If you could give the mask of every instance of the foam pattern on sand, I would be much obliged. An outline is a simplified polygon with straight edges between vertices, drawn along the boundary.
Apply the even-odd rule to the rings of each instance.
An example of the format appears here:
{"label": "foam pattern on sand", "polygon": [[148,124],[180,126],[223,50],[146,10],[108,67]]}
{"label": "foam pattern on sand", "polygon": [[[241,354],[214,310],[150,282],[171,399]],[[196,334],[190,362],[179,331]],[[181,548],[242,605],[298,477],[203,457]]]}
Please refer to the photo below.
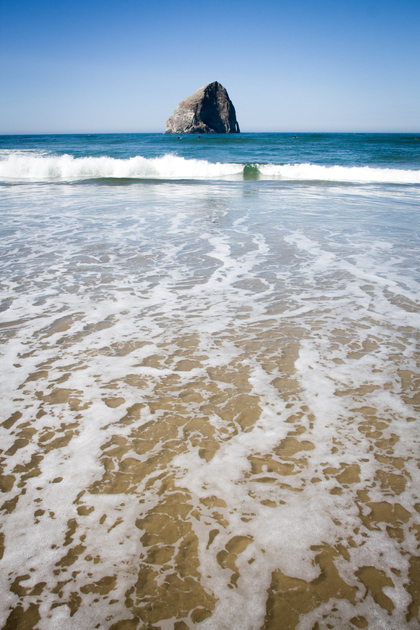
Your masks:
{"label": "foam pattern on sand", "polygon": [[119,630],[146,628],[223,630],[361,628],[417,628],[419,616],[419,381],[417,337],[420,326],[417,242],[414,235],[382,229],[391,193],[401,205],[400,222],[408,221],[410,201],[397,190],[376,196],[376,216],[366,205],[363,189],[333,188],[319,205],[316,192],[256,187],[246,193],[234,184],[189,187],[167,182],[158,187],[138,184],[111,192],[108,187],[26,185],[5,187],[1,324],[2,336],[1,463],[2,467],[0,625],[45,630],[91,628]]}

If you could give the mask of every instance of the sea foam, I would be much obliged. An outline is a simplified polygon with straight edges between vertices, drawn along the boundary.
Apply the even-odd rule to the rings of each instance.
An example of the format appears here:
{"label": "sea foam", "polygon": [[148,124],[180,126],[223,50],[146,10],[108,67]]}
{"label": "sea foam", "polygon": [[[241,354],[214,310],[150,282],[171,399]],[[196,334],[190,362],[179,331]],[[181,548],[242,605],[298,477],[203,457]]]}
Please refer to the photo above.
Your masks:
{"label": "sea foam", "polygon": [[141,156],[137,156],[127,159],[117,159],[109,157],[90,157],[76,158],[67,154],[59,156],[47,156],[19,153],[9,153],[6,158],[0,161],[0,178],[6,180],[31,181],[66,181],[103,178],[130,179],[211,179],[241,174],[243,165],[235,164],[211,163],[205,160],[187,159],[169,154],[159,158],[145,158]]}
{"label": "sea foam", "polygon": [[188,159],[172,154],[167,154],[158,158],[147,158],[140,156],[124,159],[118,159],[110,157],[88,157],[76,158],[67,154],[59,156],[31,153],[8,151],[0,155],[0,181],[8,182],[43,181],[73,181],[93,179],[149,179],[153,180],[168,179],[184,179],[201,180],[224,179],[234,180],[246,178],[251,170],[253,174],[253,179],[291,181],[349,182],[360,183],[393,183],[416,184],[420,183],[420,170],[413,170],[364,167],[326,166],[307,163],[287,164],[249,164],[214,162],[195,159]]}
{"label": "sea foam", "polygon": [[383,183],[405,183],[409,184],[420,183],[420,171],[413,170],[393,169],[388,168],[384,169],[368,167],[345,167],[336,165],[332,166],[326,166],[303,163],[305,164],[267,165],[259,165],[258,167],[263,179],[276,179],[298,181],[325,181],[348,182]]}
{"label": "sea foam", "polygon": [[[282,601],[296,628],[351,628],[355,619],[372,628],[417,628],[417,620],[405,618],[410,604],[411,558],[418,556],[416,532],[419,479],[415,389],[417,381],[416,342],[419,297],[417,208],[420,189],[401,195],[400,190],[348,192],[334,186],[317,195],[307,186],[270,186],[227,185],[213,182],[187,185],[131,186],[75,186],[73,195],[67,186],[4,186],[2,193],[2,367],[0,381],[2,413],[3,493],[0,627],[22,626],[38,610],[42,630],[125,627],[139,614],[155,627],[198,626],[204,630],[283,628]],[[380,600],[373,599],[371,584],[378,585]]]}

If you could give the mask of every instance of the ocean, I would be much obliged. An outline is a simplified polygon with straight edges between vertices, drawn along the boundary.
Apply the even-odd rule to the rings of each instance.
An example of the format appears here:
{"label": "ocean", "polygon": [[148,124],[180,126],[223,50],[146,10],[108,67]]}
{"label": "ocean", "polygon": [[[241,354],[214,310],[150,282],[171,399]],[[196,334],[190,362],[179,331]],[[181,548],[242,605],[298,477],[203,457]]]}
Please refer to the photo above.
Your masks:
{"label": "ocean", "polygon": [[420,137],[412,134],[246,134],[185,136],[139,134],[0,136],[1,334],[1,374],[0,628],[29,630],[235,630],[418,629],[420,621],[419,329],[420,325]]}

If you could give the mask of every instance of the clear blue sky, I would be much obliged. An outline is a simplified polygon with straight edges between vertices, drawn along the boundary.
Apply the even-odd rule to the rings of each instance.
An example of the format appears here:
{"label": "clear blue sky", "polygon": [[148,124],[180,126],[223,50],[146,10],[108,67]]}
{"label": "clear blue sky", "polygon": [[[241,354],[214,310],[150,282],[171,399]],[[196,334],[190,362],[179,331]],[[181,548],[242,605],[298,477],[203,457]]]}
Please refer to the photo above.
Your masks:
{"label": "clear blue sky", "polygon": [[225,85],[235,106],[242,131],[349,131],[420,132],[420,0],[241,0],[213,0],[206,2],[182,0],[0,0],[0,133],[160,132],[179,101],[206,83],[216,80]]}

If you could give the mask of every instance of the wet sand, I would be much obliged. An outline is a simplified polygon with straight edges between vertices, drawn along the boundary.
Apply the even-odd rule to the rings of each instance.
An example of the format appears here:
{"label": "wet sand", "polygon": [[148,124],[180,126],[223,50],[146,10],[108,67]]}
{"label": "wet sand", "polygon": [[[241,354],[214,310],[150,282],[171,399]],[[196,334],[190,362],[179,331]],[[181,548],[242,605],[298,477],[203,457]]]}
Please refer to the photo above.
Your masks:
{"label": "wet sand", "polygon": [[[119,207],[90,219],[97,233],[86,230],[86,220],[65,213],[51,220],[41,239],[31,244],[28,236],[10,239],[26,262],[6,279],[12,302],[2,311],[3,363],[1,554],[2,628],[138,630],[233,629],[419,628],[420,600],[420,520],[418,438],[419,403],[418,302],[401,267],[385,247],[361,238],[338,244],[334,235],[322,236],[314,230],[274,229],[251,212],[256,200],[238,197],[234,186],[227,202],[225,187],[199,195],[207,214],[187,214],[198,189],[176,201],[187,208],[171,217],[155,189],[141,202],[149,209],[151,195],[158,209],[147,215],[132,189],[123,191]],[[346,203],[346,193],[332,192],[334,203]]]}

